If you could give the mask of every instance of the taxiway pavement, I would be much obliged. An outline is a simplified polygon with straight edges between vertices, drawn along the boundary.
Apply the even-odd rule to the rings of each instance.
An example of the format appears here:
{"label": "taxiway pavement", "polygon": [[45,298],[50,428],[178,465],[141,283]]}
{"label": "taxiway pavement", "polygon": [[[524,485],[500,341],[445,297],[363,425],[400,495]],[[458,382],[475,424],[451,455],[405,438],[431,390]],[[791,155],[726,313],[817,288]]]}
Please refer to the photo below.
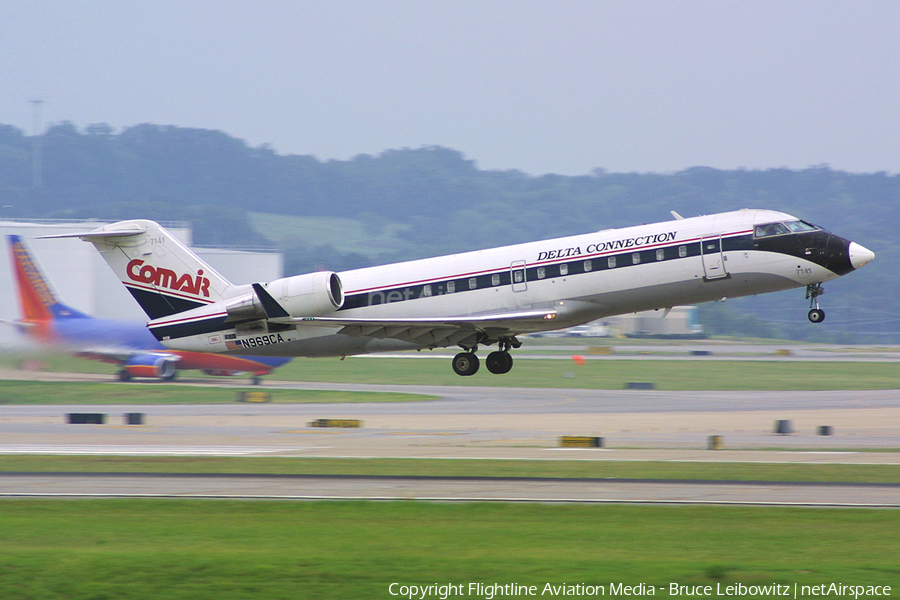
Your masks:
{"label": "taxiway pavement", "polygon": [[645,481],[519,478],[296,476],[69,474],[0,474],[0,497],[94,497],[145,497],[231,499],[347,500],[353,499],[396,500],[613,503],[714,504],[780,505],[787,506],[900,507],[900,485],[829,484],[685,481]]}

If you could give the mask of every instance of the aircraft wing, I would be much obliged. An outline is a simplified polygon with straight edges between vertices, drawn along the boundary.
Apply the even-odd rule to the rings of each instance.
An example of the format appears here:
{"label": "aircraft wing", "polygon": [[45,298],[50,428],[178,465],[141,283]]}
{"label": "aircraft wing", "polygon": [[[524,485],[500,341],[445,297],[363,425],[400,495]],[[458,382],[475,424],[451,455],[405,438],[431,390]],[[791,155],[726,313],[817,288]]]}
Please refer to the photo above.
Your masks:
{"label": "aircraft wing", "polygon": [[163,360],[175,362],[181,360],[181,357],[176,353],[169,352],[111,347],[99,347],[95,348],[82,348],[74,352],[74,354],[81,357],[108,363],[117,364],[127,364],[135,360]]}
{"label": "aircraft wing", "polygon": [[327,327],[342,327],[339,333],[356,337],[391,338],[428,345],[442,346],[459,344],[465,342],[472,345],[480,341],[483,333],[490,339],[536,330],[546,329],[546,322],[556,319],[558,313],[552,309],[544,309],[471,316],[436,318],[352,318],[330,317],[279,317],[269,318],[269,322]]}
{"label": "aircraft wing", "polygon": [[21,328],[31,328],[36,327],[36,324],[23,321],[16,320],[0,319],[0,324],[9,325]]}

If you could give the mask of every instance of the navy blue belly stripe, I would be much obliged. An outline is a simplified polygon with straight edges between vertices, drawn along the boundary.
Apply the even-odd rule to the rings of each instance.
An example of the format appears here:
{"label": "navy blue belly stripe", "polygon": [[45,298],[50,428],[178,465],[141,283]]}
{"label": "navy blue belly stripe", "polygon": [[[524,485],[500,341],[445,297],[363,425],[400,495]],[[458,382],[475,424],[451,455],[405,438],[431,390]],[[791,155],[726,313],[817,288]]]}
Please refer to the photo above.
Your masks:
{"label": "navy blue belly stripe", "polygon": [[225,323],[226,316],[218,316],[210,318],[166,325],[151,326],[149,328],[157,340],[161,341],[197,335],[210,334],[233,329],[237,323],[233,322]]}
{"label": "navy blue belly stripe", "polygon": [[131,286],[126,285],[127,289],[137,301],[147,315],[152,319],[157,319],[187,311],[205,305],[204,303],[183,298],[167,295],[161,292],[147,290]]}

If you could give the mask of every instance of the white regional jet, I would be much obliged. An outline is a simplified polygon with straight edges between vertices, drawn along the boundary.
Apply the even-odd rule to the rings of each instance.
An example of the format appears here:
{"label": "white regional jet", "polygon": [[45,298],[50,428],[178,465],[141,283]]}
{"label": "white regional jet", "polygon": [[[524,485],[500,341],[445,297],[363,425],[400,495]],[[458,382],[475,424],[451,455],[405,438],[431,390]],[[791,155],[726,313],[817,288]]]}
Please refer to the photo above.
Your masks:
{"label": "white regional jet", "polygon": [[151,319],[147,326],[162,344],[174,350],[262,356],[342,356],[389,351],[457,346],[464,350],[451,360],[456,374],[472,375],[479,369],[478,346],[499,346],[485,358],[487,369],[496,375],[509,372],[513,363],[509,350],[521,346],[517,335],[569,327],[613,315],[806,287],[810,322],[821,322],[825,316],[818,303],[822,283],[846,274],[874,260],[874,252],[781,211],[745,210],[709,215],[670,221],[342,272],[319,272],[245,285],[231,284],[154,221],[132,220],[106,225],[88,233],[64,235],[92,242]]}

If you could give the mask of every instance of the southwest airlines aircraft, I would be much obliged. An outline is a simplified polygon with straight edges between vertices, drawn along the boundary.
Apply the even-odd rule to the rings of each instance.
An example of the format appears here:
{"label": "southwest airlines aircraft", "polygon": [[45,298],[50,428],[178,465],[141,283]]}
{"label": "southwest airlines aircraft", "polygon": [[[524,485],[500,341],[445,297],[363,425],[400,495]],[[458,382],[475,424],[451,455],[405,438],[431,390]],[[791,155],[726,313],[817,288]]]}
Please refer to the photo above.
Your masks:
{"label": "southwest airlines aircraft", "polygon": [[267,374],[291,359],[270,357],[252,358],[170,350],[161,345],[143,324],[94,318],[59,302],[18,235],[9,235],[8,239],[12,255],[14,271],[23,318],[15,323],[26,335],[45,343],[65,346],[80,355],[121,366],[118,376],[120,380],[127,381],[134,377],[154,377],[169,381],[176,376],[177,370],[198,369],[212,375],[252,374],[255,383],[259,376]]}
{"label": "southwest airlines aircraft", "polygon": [[156,339],[171,350],[264,356],[342,356],[388,351],[458,346],[463,350],[452,359],[452,367],[459,375],[472,375],[479,369],[478,346],[498,345],[485,359],[487,369],[494,374],[508,373],[514,363],[509,350],[520,346],[520,334],[565,328],[612,315],[805,287],[811,322],[821,322],[825,315],[818,302],[822,283],[856,270],[875,258],[872,251],[793,216],[769,210],[743,210],[703,216],[658,223],[343,272],[319,272],[244,285],[230,283],[157,224],[146,220],[122,221],[85,233],[50,237],[77,237],[92,242],[151,319],[147,326]]}

